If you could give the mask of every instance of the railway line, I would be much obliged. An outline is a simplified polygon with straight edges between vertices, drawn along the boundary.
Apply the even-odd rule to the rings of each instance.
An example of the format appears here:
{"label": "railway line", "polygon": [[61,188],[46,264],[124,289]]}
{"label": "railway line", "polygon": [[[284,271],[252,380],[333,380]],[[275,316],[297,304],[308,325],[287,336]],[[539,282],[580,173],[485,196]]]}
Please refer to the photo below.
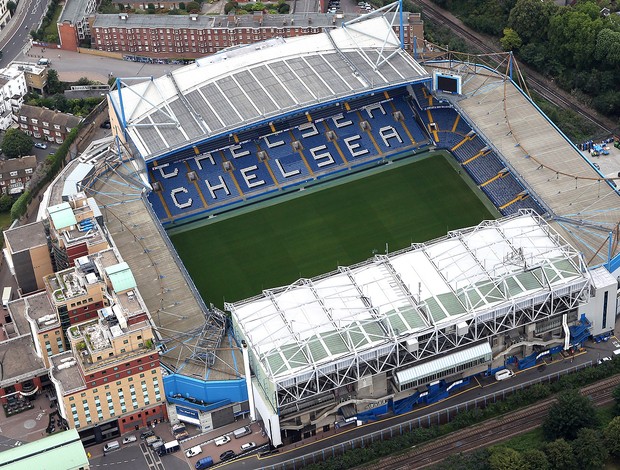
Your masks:
{"label": "railway line", "polygon": [[[527,74],[527,84],[530,90],[534,91],[543,98],[561,108],[572,111],[594,124],[604,133],[611,134],[615,127],[613,122],[578,104],[575,99],[568,94],[560,90],[555,90],[547,84],[546,80],[538,73],[521,63],[519,67]],[[498,66],[498,61],[494,59],[494,55],[503,52],[464,26],[445,11],[437,6],[430,0],[413,0],[415,4],[423,8],[423,13],[436,23],[448,27],[455,34],[477,49],[481,53],[487,56],[487,60]]]}
{"label": "railway line", "polygon": [[[385,470],[406,470],[427,468],[437,464],[450,455],[462,452],[469,452],[507,440],[517,435],[535,429],[542,424],[549,409],[555,403],[555,398],[550,398],[518,411],[453,433],[430,443],[416,446],[409,453],[383,459],[379,463],[378,468]],[[582,395],[590,397],[596,406],[606,405],[613,401],[612,391],[620,384],[620,374],[582,389]]]}

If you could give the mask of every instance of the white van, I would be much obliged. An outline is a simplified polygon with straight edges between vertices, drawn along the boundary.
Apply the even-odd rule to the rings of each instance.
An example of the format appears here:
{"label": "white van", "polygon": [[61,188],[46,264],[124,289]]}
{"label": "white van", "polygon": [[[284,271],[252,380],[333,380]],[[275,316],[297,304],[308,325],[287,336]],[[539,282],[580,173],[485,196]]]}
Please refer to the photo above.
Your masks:
{"label": "white van", "polygon": [[120,449],[120,445],[118,441],[113,441],[106,443],[103,448],[103,450],[104,454],[105,454],[116,451]]}
{"label": "white van", "polygon": [[620,349],[617,349],[613,351],[613,355],[616,356],[620,355]]}
{"label": "white van", "polygon": [[230,437],[226,435],[216,438],[214,442],[216,446],[221,446],[230,442]]}
{"label": "white van", "polygon": [[513,376],[514,372],[511,370],[507,369],[503,369],[495,373],[495,378],[497,381],[501,381],[509,378]]}
{"label": "white van", "polygon": [[247,426],[240,428],[233,431],[233,434],[235,438],[240,438],[244,436],[248,435],[252,433],[251,429]]}

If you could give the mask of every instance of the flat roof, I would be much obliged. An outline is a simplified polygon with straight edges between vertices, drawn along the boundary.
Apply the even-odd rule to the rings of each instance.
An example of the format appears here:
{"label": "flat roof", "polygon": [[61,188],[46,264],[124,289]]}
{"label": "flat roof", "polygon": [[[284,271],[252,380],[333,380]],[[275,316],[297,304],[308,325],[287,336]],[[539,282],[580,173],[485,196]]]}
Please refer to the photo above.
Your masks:
{"label": "flat roof", "polygon": [[50,328],[59,326],[60,322],[56,310],[53,308],[46,291],[23,298],[26,306],[26,315],[36,322],[38,332],[39,331],[46,330]]}
{"label": "flat roof", "polygon": [[117,292],[122,292],[136,287],[136,282],[129,266],[125,261],[118,264],[104,269],[109,277],[114,291]]}
{"label": "flat roof", "polygon": [[[92,28],[108,28],[113,27],[121,29],[144,28],[154,29],[159,28],[185,28],[194,30],[199,29],[233,29],[247,27],[257,28],[268,27],[280,29],[301,28],[330,28],[340,27],[341,23],[356,18],[357,14],[336,14],[316,13],[294,14],[261,14],[228,15],[151,15],[122,13],[114,14],[97,14]],[[408,12],[404,12],[405,22],[408,17]],[[124,4],[122,0],[117,0],[114,2]]]}
{"label": "flat roof", "polygon": [[4,234],[10,245],[12,252],[16,253],[19,252],[44,245],[47,246],[47,239],[43,222],[41,221],[36,222],[20,226],[4,231]]}
{"label": "flat roof", "polygon": [[21,381],[39,376],[47,371],[41,359],[35,354],[31,334],[26,334],[0,343],[0,362],[1,368],[0,383],[0,387],[5,387],[9,385],[13,385],[17,381]]}
{"label": "flat roof", "polygon": [[38,440],[5,450],[0,453],[0,467],[9,465],[12,470],[30,470],[34,469],[57,470],[88,468],[90,464],[77,430],[72,429],[56,433]]}
{"label": "flat roof", "polygon": [[272,380],[283,379],[352,354],[374,349],[388,343],[416,338],[437,328],[444,328],[483,314],[490,314],[513,303],[517,299],[526,299],[549,290],[574,284],[581,286],[589,282],[580,254],[553,232],[544,220],[531,212],[493,221],[486,221],[475,227],[451,232],[446,237],[426,243],[414,244],[409,248],[387,255],[376,256],[366,262],[311,279],[302,279],[286,287],[265,290],[262,294],[247,300],[226,304],[236,328],[248,344],[266,373]]}
{"label": "flat roof", "polygon": [[77,361],[73,355],[72,351],[67,351],[50,357],[51,370],[50,375],[62,385],[63,393],[66,395],[85,388],[86,384],[83,376],[77,364]]}
{"label": "flat roof", "polygon": [[78,224],[74,214],[73,210],[67,201],[56,205],[48,207],[48,211],[50,218],[51,218],[55,228],[58,230]]}
{"label": "flat roof", "polygon": [[431,76],[402,48],[387,18],[379,16],[314,35],[290,38],[277,38],[218,53],[198,60],[193,64],[173,71],[162,77],[119,88],[108,95],[110,102],[138,153],[146,160],[151,160],[213,137],[227,135],[230,131],[292,113],[298,114],[323,103],[331,103],[345,98],[400,86]]}

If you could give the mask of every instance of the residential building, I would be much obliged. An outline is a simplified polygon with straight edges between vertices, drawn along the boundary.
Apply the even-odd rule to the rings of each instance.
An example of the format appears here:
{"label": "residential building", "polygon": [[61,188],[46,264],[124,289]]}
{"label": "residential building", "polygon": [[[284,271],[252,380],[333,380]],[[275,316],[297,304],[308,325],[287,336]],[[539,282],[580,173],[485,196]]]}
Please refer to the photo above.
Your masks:
{"label": "residential building", "polygon": [[0,3],[0,29],[5,27],[8,23],[12,16],[8,8],[8,0],[2,0]]}
{"label": "residential building", "polygon": [[39,93],[43,93],[43,90],[47,83],[48,67],[31,62],[12,61],[9,67],[15,68],[19,71],[23,71],[25,78],[28,91],[35,91]]}
{"label": "residential building", "polygon": [[27,156],[25,157],[0,160],[0,193],[5,194],[14,195],[22,193],[25,189],[27,183],[31,178],[37,166],[36,156]]}
{"label": "residential building", "polygon": [[48,243],[47,232],[43,220],[33,223],[15,227],[4,231],[5,248],[4,254],[9,267],[17,282],[20,291],[22,295],[46,288],[44,278],[54,272]]}
{"label": "residential building", "polygon": [[18,69],[18,67],[9,66],[0,70],[0,129],[5,130],[9,128],[13,123],[13,114],[18,112],[23,103],[23,98],[27,92],[27,86],[24,71]]}
{"label": "residential building", "polygon": [[90,36],[90,29],[88,17],[95,12],[97,5],[96,0],[69,0],[64,3],[64,6],[57,23],[61,47],[66,50],[76,51],[81,41],[89,40]]}
{"label": "residential building", "polygon": [[[293,37],[319,33],[323,31],[339,27],[345,21],[354,19],[358,15],[327,15],[323,13],[298,15],[268,15],[258,12],[251,15],[231,15],[214,16],[200,15],[178,16],[119,14],[96,15],[92,21],[92,47],[99,50],[130,53],[140,55],[166,57],[199,57],[217,52],[230,47],[258,42],[277,37]],[[414,35],[423,39],[423,27],[419,14],[405,13],[404,18],[405,25],[404,38],[406,50],[412,50]],[[395,25],[397,34],[400,26]]]}
{"label": "residential building", "polygon": [[31,136],[60,144],[63,143],[68,133],[81,122],[82,118],[52,110],[28,105],[23,105],[17,115],[17,119],[21,130]]}
{"label": "residential building", "polygon": [[101,228],[103,224],[102,215],[94,199],[87,197],[84,193],[80,192],[68,197],[68,201],[47,208],[52,251],[57,269],[65,269],[74,265],[75,261],[80,258],[109,248],[109,244]]}

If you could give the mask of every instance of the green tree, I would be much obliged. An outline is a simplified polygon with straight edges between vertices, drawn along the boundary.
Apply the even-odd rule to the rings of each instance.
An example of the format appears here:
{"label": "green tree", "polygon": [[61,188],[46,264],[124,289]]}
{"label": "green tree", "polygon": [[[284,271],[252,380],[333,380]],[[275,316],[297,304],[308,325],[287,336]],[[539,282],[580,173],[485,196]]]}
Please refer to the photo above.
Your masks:
{"label": "green tree", "polygon": [[610,454],[614,457],[620,457],[620,418],[618,415],[608,423],[604,430],[604,441],[607,449]]}
{"label": "green tree", "polygon": [[284,2],[283,2],[279,4],[277,10],[279,14],[288,14],[290,10],[290,5]]}
{"label": "green tree", "polygon": [[17,7],[17,5],[13,0],[9,0],[6,5],[8,10],[9,10],[11,16],[13,16]]}
{"label": "green tree", "polygon": [[549,26],[550,19],[558,8],[553,1],[547,0],[517,0],[515,6],[511,9],[508,21],[508,26],[515,31],[525,43],[534,42],[542,42],[546,40]]}
{"label": "green tree", "polygon": [[571,443],[576,460],[578,464],[578,468],[589,469],[594,469],[603,467],[608,457],[608,452],[598,430],[584,428],[578,431],[576,439]]}
{"label": "green tree", "polygon": [[59,79],[57,71],[54,69],[49,69],[47,77],[47,89],[48,93],[52,95],[59,93],[63,93],[64,87],[62,83]]}
{"label": "green tree", "polygon": [[620,32],[605,28],[598,32],[598,34],[596,39],[595,54],[596,59],[604,62],[612,66],[620,65]]}
{"label": "green tree", "polygon": [[524,463],[523,470],[550,470],[551,468],[548,460],[546,454],[542,450],[536,449],[530,449],[521,453]]}
{"label": "green tree", "polygon": [[594,407],[589,398],[582,396],[577,390],[568,390],[558,395],[558,401],[550,407],[548,414],[543,423],[543,431],[546,437],[550,440],[561,438],[569,440],[575,439],[579,430],[585,427],[594,427],[597,423],[597,415]]}
{"label": "green tree", "polygon": [[178,8],[181,10],[185,10],[186,8],[186,7],[185,3],[181,2],[180,1]]}
{"label": "green tree", "polygon": [[227,14],[230,12],[238,9],[238,2],[234,1],[230,1],[225,4],[224,9],[225,14]]}
{"label": "green tree", "polygon": [[498,447],[491,450],[491,455],[489,459],[489,463],[491,470],[522,470],[524,467],[524,460],[519,452],[511,448]]}
{"label": "green tree", "polygon": [[13,206],[13,201],[12,197],[6,194],[5,194],[0,197],[0,212],[4,213],[10,211],[12,204]]}
{"label": "green tree", "polygon": [[201,8],[199,3],[198,2],[192,1],[193,2],[188,2],[186,5],[186,10],[190,13],[199,13]]}
{"label": "green tree", "polygon": [[2,142],[2,152],[9,158],[13,158],[28,155],[33,145],[33,141],[30,136],[29,136],[19,129],[8,129],[6,132]]}
{"label": "green tree", "polygon": [[577,465],[571,445],[563,439],[558,439],[548,444],[547,444],[544,451],[546,455],[551,469],[554,470],[574,470]]}
{"label": "green tree", "polygon": [[514,30],[510,28],[505,28],[503,31],[504,36],[500,39],[500,43],[504,51],[515,51],[520,49],[522,45],[522,41],[518,33]]}

